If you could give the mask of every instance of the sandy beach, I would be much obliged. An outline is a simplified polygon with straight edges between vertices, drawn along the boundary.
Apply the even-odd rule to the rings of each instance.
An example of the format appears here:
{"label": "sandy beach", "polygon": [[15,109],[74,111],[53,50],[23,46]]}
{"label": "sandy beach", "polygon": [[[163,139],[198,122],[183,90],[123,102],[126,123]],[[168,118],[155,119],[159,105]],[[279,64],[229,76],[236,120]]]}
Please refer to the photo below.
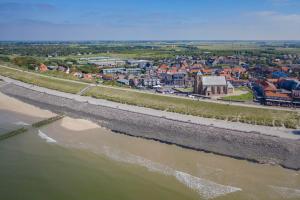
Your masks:
{"label": "sandy beach", "polygon": [[31,117],[44,118],[49,118],[55,116],[55,114],[47,110],[44,110],[36,107],[29,104],[26,104],[14,98],[12,98],[0,92],[0,110],[4,110],[6,111],[13,112],[24,115],[27,115]]}

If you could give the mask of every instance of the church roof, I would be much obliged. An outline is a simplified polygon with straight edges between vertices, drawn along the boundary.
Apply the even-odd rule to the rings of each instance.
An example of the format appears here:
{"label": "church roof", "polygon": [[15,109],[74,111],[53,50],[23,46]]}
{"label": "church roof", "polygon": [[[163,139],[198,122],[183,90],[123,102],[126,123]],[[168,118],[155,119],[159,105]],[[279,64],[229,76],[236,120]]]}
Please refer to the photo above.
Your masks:
{"label": "church roof", "polygon": [[222,85],[226,86],[227,84],[226,80],[224,76],[205,76],[203,77],[202,78],[202,84],[204,85],[211,86],[215,85],[218,86],[222,86]]}

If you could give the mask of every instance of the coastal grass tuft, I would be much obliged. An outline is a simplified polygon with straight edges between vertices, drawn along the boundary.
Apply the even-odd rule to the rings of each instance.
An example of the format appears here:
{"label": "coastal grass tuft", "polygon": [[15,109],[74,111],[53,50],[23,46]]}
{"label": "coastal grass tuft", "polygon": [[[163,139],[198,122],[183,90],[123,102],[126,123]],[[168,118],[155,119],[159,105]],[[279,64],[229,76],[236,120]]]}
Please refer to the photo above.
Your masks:
{"label": "coastal grass tuft", "polygon": [[133,105],[150,108],[161,110],[165,110],[173,112],[192,115],[207,118],[211,118],[251,124],[256,125],[275,126],[280,127],[283,125],[290,128],[296,128],[300,125],[299,122],[297,113],[292,111],[285,111],[268,109],[247,107],[241,106],[221,104],[199,101],[160,95],[143,93],[132,90],[123,90],[116,88],[108,88],[99,86],[92,88],[84,94],[95,98],[104,99],[116,102]]}

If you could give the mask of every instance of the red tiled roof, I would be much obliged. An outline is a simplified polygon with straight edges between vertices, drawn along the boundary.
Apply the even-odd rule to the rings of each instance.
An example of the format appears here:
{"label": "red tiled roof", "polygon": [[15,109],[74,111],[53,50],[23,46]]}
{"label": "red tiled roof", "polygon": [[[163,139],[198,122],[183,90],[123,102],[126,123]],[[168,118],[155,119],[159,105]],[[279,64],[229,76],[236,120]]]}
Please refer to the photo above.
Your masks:
{"label": "red tiled roof", "polygon": [[284,98],[288,98],[289,99],[290,98],[289,94],[285,93],[282,93],[270,91],[266,91],[265,94],[267,97],[275,97]]}
{"label": "red tiled roof", "polygon": [[244,68],[238,67],[236,67],[231,70],[234,72],[242,73],[246,71]]}
{"label": "red tiled roof", "polygon": [[285,72],[288,72],[289,70],[289,68],[287,67],[281,67],[281,70]]}
{"label": "red tiled roof", "polygon": [[190,72],[193,73],[197,73],[201,71],[201,69],[191,69]]}
{"label": "red tiled roof", "polygon": [[275,85],[274,84],[267,81],[265,81],[261,83],[264,89],[264,91],[276,91],[277,89]]}
{"label": "red tiled roof", "polygon": [[167,73],[172,74],[177,73],[179,71],[177,69],[171,68],[173,69],[169,69],[167,72]]}
{"label": "red tiled roof", "polygon": [[201,71],[204,73],[212,73],[212,70],[210,69],[202,69]]}
{"label": "red tiled roof", "polygon": [[273,83],[273,84],[278,83],[279,79],[267,79],[268,82]]}
{"label": "red tiled roof", "polygon": [[159,69],[168,69],[169,67],[169,66],[165,64],[161,64],[163,65],[160,65]]}

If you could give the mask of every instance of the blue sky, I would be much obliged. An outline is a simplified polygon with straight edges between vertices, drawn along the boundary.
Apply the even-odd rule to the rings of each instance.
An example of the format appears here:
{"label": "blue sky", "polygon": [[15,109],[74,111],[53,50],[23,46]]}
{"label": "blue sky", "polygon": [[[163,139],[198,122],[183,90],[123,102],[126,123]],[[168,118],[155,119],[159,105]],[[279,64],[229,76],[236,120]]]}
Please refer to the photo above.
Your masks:
{"label": "blue sky", "polygon": [[86,0],[82,1],[76,0],[45,0],[41,1],[33,0],[0,0],[0,40],[300,40],[300,0]]}

